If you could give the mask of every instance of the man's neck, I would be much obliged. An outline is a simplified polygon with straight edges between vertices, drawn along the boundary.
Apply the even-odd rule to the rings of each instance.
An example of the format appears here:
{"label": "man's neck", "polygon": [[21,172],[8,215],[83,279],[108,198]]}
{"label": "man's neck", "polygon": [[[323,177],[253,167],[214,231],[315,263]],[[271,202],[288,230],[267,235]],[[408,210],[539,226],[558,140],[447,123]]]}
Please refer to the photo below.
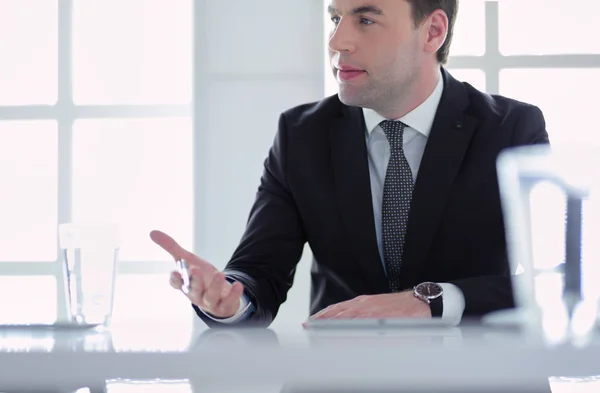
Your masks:
{"label": "man's neck", "polygon": [[399,119],[412,111],[424,102],[433,92],[440,78],[440,70],[439,65],[437,67],[433,67],[430,71],[423,72],[407,87],[410,92],[409,94],[404,94],[402,99],[393,103],[393,105],[380,111],[376,110],[380,115],[388,119]]}

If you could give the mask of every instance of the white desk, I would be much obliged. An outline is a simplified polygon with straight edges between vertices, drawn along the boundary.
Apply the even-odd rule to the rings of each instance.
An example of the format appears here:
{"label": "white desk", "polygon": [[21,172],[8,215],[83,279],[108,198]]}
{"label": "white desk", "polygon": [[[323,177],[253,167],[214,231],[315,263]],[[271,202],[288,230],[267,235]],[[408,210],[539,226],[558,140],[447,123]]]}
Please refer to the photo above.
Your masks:
{"label": "white desk", "polygon": [[[161,324],[146,323],[140,326],[120,326],[106,332],[81,332],[26,330],[0,330],[0,391],[74,391],[77,387],[92,386],[102,391],[106,380],[119,379],[150,380],[189,380],[195,391],[242,392],[280,392],[304,391],[297,384],[318,386],[317,391],[329,391],[325,387],[336,387],[340,393],[363,387],[365,392],[389,391],[402,392],[530,392],[529,387],[539,386],[551,376],[587,376],[600,375],[600,345],[596,344],[580,349],[569,347],[549,348],[526,341],[518,331],[478,327],[419,329],[373,332],[359,331],[309,333],[299,329],[295,332],[276,332],[261,329],[207,330],[191,336],[186,332],[179,334],[175,328]],[[138,337],[143,345],[130,351],[123,345],[127,337]]]}

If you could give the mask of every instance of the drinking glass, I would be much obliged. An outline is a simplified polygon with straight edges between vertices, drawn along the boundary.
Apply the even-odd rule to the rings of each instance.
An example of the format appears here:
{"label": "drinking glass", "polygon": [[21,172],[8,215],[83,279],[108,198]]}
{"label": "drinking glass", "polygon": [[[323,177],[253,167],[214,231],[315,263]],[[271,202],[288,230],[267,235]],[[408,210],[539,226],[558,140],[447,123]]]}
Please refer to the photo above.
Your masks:
{"label": "drinking glass", "polygon": [[69,314],[69,322],[74,324],[109,325],[113,310],[118,254],[120,245],[118,227],[110,224],[98,224],[67,223],[59,225],[59,239],[61,248],[67,307]]}
{"label": "drinking glass", "polygon": [[516,305],[524,313],[526,327],[540,327],[542,335],[547,342],[560,343],[570,340],[583,340],[596,328],[600,295],[600,237],[600,151],[599,147],[574,145],[553,147],[546,145],[537,145],[512,148],[501,153],[497,160],[498,177],[506,230],[509,260],[513,272],[512,279]]}

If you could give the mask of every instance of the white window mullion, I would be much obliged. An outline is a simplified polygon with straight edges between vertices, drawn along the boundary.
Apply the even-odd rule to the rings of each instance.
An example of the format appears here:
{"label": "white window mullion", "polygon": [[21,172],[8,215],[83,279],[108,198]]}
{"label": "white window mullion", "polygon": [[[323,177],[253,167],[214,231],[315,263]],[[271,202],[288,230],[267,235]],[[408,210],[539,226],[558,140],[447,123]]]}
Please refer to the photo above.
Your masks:
{"label": "white window mullion", "polygon": [[[207,197],[206,192],[198,190],[203,190],[208,178],[207,166],[208,160],[208,138],[207,125],[212,120],[210,114],[210,92],[208,88],[210,81],[210,60],[207,55],[210,44],[210,38],[207,33],[209,23],[208,6],[205,1],[194,1],[193,6],[193,33],[194,39],[192,49],[193,53],[192,57],[193,83],[192,97],[194,114],[192,118],[193,126],[193,161],[194,169],[193,176],[194,204],[193,209],[194,213],[194,233],[192,249],[197,255],[202,255],[207,246],[207,238],[206,234],[209,229],[205,220],[207,209],[206,203]],[[195,331],[201,329],[202,323],[199,319],[193,318],[192,326]]]}
{"label": "white window mullion", "polygon": [[123,118],[161,118],[184,117],[191,117],[191,106],[182,104],[180,105],[79,105],[75,106],[70,110],[74,119],[83,119],[87,118],[100,119],[106,118],[110,119]]}
{"label": "white window mullion", "polygon": [[[58,131],[58,223],[71,222],[72,170],[72,127],[73,123],[72,74],[72,50],[71,46],[72,38],[72,0],[59,0],[58,67],[58,94],[57,109]],[[62,257],[57,238],[57,263],[55,263],[57,312],[57,320],[66,319],[67,314],[64,283],[62,279]]]}
{"label": "white window mullion", "polygon": [[30,276],[49,275],[53,275],[57,272],[53,264],[48,262],[30,261],[20,261],[16,262],[0,262],[0,277],[5,276]]}
{"label": "white window mullion", "polygon": [[0,106],[0,120],[37,120],[56,119],[56,108],[54,105],[50,106],[46,105],[32,105],[30,106],[18,106],[4,107]]}
{"label": "white window mullion", "polygon": [[504,56],[499,63],[502,69],[511,68],[533,68],[537,69],[554,68],[573,68],[575,69],[600,68],[600,55],[596,54],[568,54],[558,55],[555,54],[551,55],[516,55]]}
{"label": "white window mullion", "polygon": [[486,49],[484,57],[484,69],[486,76],[486,91],[491,94],[498,94],[500,89],[500,68],[501,70],[500,60],[502,56],[499,49],[500,32],[499,28],[499,6],[497,2],[493,2],[487,1],[485,4],[485,25]]}

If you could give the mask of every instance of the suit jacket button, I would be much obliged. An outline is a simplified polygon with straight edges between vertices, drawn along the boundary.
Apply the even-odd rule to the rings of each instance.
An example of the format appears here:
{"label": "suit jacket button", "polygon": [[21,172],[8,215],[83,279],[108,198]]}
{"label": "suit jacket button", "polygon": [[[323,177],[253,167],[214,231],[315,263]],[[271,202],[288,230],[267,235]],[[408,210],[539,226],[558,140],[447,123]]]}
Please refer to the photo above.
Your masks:
{"label": "suit jacket button", "polygon": [[461,123],[460,121],[455,123],[455,128],[458,129],[462,129],[463,127],[462,121]]}

